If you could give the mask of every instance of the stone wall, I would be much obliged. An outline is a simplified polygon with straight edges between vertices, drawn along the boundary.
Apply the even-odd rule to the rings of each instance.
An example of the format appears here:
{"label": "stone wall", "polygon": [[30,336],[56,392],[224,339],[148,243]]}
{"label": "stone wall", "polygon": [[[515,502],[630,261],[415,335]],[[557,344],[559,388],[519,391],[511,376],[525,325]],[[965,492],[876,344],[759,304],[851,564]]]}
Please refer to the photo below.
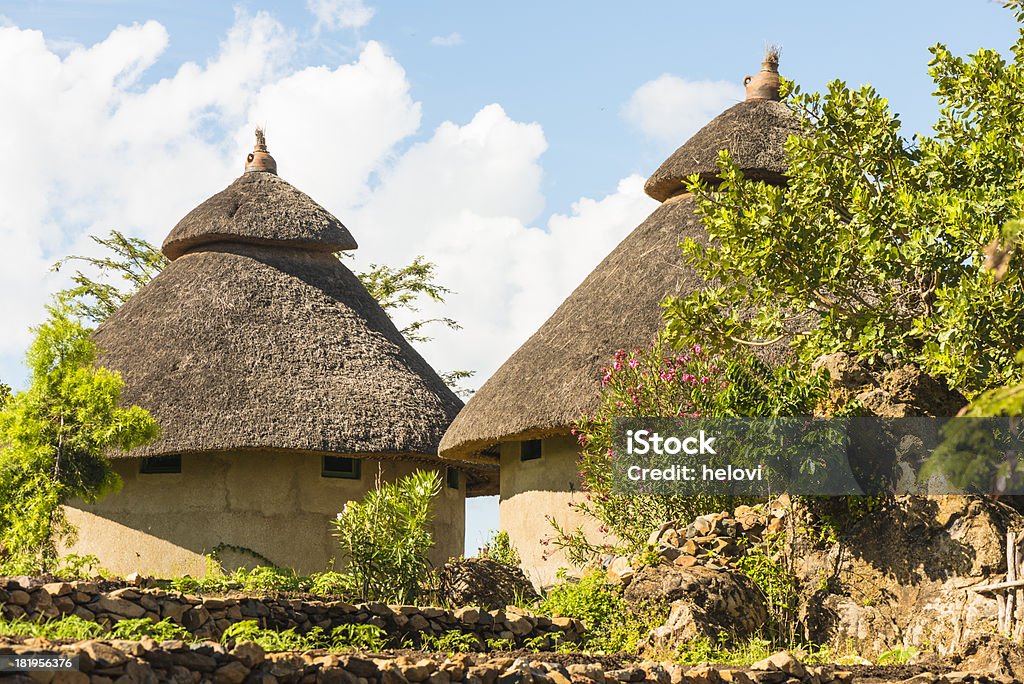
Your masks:
{"label": "stone wall", "polygon": [[373,624],[384,630],[391,646],[399,647],[409,639],[418,646],[423,635],[438,636],[454,631],[477,636],[480,650],[487,648],[487,640],[505,640],[518,646],[540,637],[540,644],[550,647],[561,641],[578,642],[584,629],[580,621],[568,618],[536,616],[515,608],[487,611],[471,607],[448,610],[434,607],[392,606],[381,603],[352,604],[341,601],[263,597],[205,597],[170,591],[123,586],[115,588],[88,581],[43,583],[30,578],[0,579],[0,615],[8,619],[21,618],[38,621],[74,615],[85,620],[109,625],[125,619],[149,618],[154,621],[168,619],[199,639],[218,639],[230,625],[247,620],[256,620],[262,627],[278,630],[294,628],[302,634],[317,626],[328,633],[337,626],[349,624]]}
{"label": "stone wall", "polygon": [[[571,684],[620,684],[646,682],[654,684],[706,684],[723,682],[737,684],[851,684],[853,673],[830,666],[805,667],[784,652],[743,670],[724,666],[616,662],[616,658],[591,658],[567,665],[542,659],[472,654],[426,654],[390,656],[363,653],[341,654],[318,651],[299,653],[268,653],[252,642],[237,644],[230,649],[218,643],[187,644],[180,641],[158,643],[149,638],[138,642],[93,640],[70,644],[57,644],[39,640],[17,641],[0,639],[0,655],[45,654],[78,657],[78,670],[58,673],[38,672],[32,676],[0,674],[0,680],[20,684],[140,684],[213,682],[217,684],[272,684],[283,682],[358,684]],[[933,675],[912,679],[913,684],[925,684],[970,681],[1013,682],[1012,678],[962,678],[953,680]],[[871,678],[872,683],[901,681],[897,679]]]}

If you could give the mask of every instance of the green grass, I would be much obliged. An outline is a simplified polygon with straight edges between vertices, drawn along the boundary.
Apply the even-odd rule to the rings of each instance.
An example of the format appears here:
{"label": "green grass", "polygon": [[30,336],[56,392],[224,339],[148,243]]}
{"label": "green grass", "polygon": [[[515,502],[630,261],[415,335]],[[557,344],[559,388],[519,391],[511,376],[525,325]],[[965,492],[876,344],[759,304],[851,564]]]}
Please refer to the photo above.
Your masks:
{"label": "green grass", "polygon": [[154,622],[147,618],[120,621],[108,629],[97,623],[71,615],[63,618],[39,622],[27,620],[23,618],[8,619],[0,619],[0,636],[20,636],[46,638],[52,640],[82,640],[100,638],[138,640],[145,636],[149,636],[157,640],[185,639],[190,636],[185,629],[165,619],[159,622]]}
{"label": "green grass", "polygon": [[268,652],[297,651],[320,649],[338,652],[359,649],[378,651],[387,647],[385,630],[373,625],[363,624],[352,624],[337,626],[329,635],[319,627],[313,627],[308,633],[300,634],[293,628],[281,631],[272,630],[261,628],[256,620],[246,620],[232,625],[225,631],[221,639],[223,643],[249,641],[255,642]]}

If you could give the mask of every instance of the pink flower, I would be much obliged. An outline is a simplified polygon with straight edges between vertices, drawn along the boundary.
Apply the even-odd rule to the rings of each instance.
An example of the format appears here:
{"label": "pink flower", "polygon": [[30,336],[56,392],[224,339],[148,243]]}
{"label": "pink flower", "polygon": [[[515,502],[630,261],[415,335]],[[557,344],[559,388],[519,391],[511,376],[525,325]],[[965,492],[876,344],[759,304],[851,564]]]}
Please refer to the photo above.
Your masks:
{"label": "pink flower", "polygon": [[628,363],[631,369],[636,369],[639,365],[639,360],[635,358],[631,358]]}
{"label": "pink flower", "polygon": [[615,359],[620,361],[624,359],[626,355],[626,354],[625,350],[621,349],[619,349],[615,351],[614,356]]}
{"label": "pink flower", "polygon": [[692,352],[695,354],[701,354],[703,350],[702,346],[698,344],[696,344],[691,347]]}
{"label": "pink flower", "polygon": [[683,373],[682,377],[681,375],[681,380],[685,383],[690,383],[694,382],[695,378],[694,376],[688,373]]}
{"label": "pink flower", "polygon": [[703,376],[700,381],[704,385],[708,384],[708,383],[710,379],[708,376]]}
{"label": "pink flower", "polygon": [[610,382],[611,378],[611,373],[607,373],[602,377],[601,382],[603,388],[605,386]]}
{"label": "pink flower", "polygon": [[622,366],[622,364],[617,359],[613,365],[613,369],[616,370],[621,370]]}

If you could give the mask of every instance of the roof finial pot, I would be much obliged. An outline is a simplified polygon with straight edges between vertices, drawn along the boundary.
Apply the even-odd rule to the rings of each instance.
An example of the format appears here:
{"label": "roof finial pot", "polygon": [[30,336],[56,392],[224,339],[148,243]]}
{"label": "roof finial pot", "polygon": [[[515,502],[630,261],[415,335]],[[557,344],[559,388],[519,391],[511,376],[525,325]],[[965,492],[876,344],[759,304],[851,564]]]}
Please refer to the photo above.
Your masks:
{"label": "roof finial pot", "polygon": [[753,76],[748,76],[743,80],[746,87],[746,100],[765,100],[780,101],[780,79],[778,71],[779,59],[779,48],[770,45],[766,50],[761,71]]}
{"label": "roof finial pot", "polygon": [[264,131],[261,127],[257,126],[255,130],[256,141],[253,151],[247,157],[245,168],[245,172],[268,172],[276,175],[277,171],[277,164],[273,157],[268,153],[265,138]]}

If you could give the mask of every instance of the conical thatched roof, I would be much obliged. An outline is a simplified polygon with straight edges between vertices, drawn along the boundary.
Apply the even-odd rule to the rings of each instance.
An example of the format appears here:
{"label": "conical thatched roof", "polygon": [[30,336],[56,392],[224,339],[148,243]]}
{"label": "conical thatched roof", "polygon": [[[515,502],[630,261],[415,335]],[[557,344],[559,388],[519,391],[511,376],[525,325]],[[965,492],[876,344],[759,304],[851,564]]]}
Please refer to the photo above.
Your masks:
{"label": "conical thatched roof", "polygon": [[[485,383],[452,423],[440,445],[443,458],[475,458],[485,462],[494,458],[489,448],[502,441],[523,440],[566,434],[576,419],[598,407],[599,379],[615,350],[647,346],[662,326],[660,302],[669,294],[686,295],[707,285],[699,273],[685,263],[677,243],[688,237],[705,244],[707,235],[696,215],[693,196],[683,192],[682,177],[695,172],[707,173],[714,180],[718,150],[727,147],[749,175],[777,183],[785,178],[783,146],[787,135],[799,131],[793,115],[778,100],[778,76],[774,71],[774,81],[758,76],[747,90],[758,92],[716,118],[673,154],[647,182],[646,192],[663,203],[615,248],[574,291],[551,316]],[[765,354],[778,354],[774,348]]]}
{"label": "conical thatched roof", "polygon": [[275,176],[270,168],[251,171],[183,218],[164,244],[172,263],[105,322],[95,333],[103,366],[120,371],[126,384],[123,401],[147,408],[162,426],[162,437],[129,455],[140,456],[219,451],[282,450],[345,454],[409,454],[435,458],[440,437],[463,404],[404,338],[355,276],[330,251],[356,245],[342,224],[309,198]]}
{"label": "conical thatched roof", "polygon": [[245,172],[226,188],[197,206],[173,228],[163,243],[162,251],[172,260],[197,246],[225,241],[254,244],[283,244],[312,251],[333,252],[357,249],[357,244],[347,228],[336,218],[309,197],[273,173],[258,171]]}
{"label": "conical thatched roof", "polygon": [[770,100],[747,100],[731,107],[710,122],[679,148],[651,175],[645,186],[646,193],[660,202],[686,190],[682,180],[693,174],[700,174],[706,182],[717,179],[717,161],[719,150],[728,149],[733,160],[748,178],[777,183],[783,182],[786,168],[783,145],[790,134],[800,134],[799,125],[789,108],[781,102]]}

